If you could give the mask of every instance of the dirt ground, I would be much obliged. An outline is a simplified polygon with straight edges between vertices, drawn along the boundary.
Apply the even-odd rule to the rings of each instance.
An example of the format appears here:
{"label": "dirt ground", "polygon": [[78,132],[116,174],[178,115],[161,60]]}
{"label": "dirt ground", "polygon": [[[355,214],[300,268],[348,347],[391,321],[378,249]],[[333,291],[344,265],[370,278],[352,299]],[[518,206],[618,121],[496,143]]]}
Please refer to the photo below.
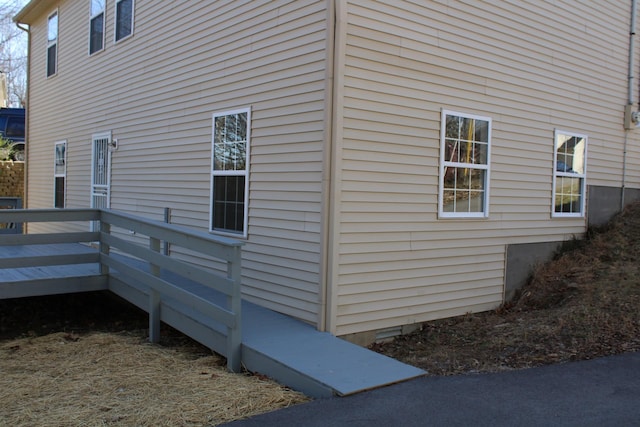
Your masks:
{"label": "dirt ground", "polygon": [[537,268],[529,282],[514,300],[491,312],[480,313],[425,323],[419,331],[396,339],[392,342],[371,346],[374,350],[426,370],[432,375],[448,375],[516,369],[592,358],[640,350],[640,203],[631,205],[608,225],[598,230],[590,230],[585,239],[566,242],[552,261]]}

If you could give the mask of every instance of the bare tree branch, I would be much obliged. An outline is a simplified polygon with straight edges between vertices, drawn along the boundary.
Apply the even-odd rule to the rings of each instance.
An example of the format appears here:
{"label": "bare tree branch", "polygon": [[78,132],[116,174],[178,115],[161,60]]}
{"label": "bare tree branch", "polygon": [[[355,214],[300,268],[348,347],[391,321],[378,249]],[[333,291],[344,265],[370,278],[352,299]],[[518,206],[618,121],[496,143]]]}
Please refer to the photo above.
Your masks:
{"label": "bare tree branch", "polygon": [[[0,72],[4,74],[7,86],[7,100],[8,106],[19,107],[25,107],[26,101],[26,89],[27,83],[26,79],[27,67],[27,38],[26,33],[18,28],[12,20],[13,16],[26,4],[26,0],[5,0],[0,2]],[[1,104],[6,100],[0,100]]]}

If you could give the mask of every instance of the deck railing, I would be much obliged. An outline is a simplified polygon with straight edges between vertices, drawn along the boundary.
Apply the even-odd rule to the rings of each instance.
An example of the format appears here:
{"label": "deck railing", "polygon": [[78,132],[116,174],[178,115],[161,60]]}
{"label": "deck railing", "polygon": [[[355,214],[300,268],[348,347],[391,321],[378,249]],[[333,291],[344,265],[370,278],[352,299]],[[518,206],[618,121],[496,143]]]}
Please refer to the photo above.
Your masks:
{"label": "deck railing", "polygon": [[[22,209],[22,199],[18,197],[0,197],[0,210],[5,209]],[[0,222],[0,234],[18,234],[22,233],[22,223],[4,223]]]}
{"label": "deck railing", "polygon": [[[147,287],[149,295],[149,339],[156,343],[160,336],[160,307],[165,298],[177,301],[195,310],[208,318],[221,323],[226,327],[226,355],[229,370],[235,372],[241,371],[241,250],[242,242],[232,239],[215,236],[189,229],[110,210],[94,209],[44,209],[40,210],[0,210],[0,223],[69,222],[82,221],[99,222],[99,231],[86,231],[5,235],[0,236],[0,245],[34,245],[67,243],[96,242],[99,247],[98,253],[87,254],[81,259],[55,255],[48,255],[0,260],[0,268],[36,267],[40,266],[74,264],[81,262],[99,262],[101,274],[111,278],[112,274],[127,284]],[[162,242],[213,258],[226,266],[226,271],[206,269],[164,254],[161,250]],[[219,305],[186,290],[169,279],[166,272],[174,273],[174,277],[181,277],[217,291],[225,297],[225,303]],[[142,263],[143,268],[125,261],[133,258]],[[126,232],[133,234],[136,238],[127,238]],[[111,232],[117,229],[122,232],[118,233]]]}

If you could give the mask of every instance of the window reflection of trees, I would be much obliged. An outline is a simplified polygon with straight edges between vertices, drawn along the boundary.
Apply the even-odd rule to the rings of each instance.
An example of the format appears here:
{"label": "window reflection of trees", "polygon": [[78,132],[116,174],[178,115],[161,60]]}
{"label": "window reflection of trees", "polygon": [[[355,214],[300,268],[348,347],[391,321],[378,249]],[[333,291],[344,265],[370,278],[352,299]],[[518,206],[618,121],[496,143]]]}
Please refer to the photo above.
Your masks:
{"label": "window reflection of trees", "polygon": [[247,113],[237,114],[217,117],[215,123],[214,148],[214,170],[244,170],[246,166],[246,151]]}
{"label": "window reflection of trees", "polygon": [[566,134],[562,132],[556,132],[555,151],[555,189],[554,212],[562,214],[580,214],[582,210],[584,194],[584,183],[586,167],[586,140],[585,136]]}
{"label": "window reflection of trees", "polygon": [[447,116],[446,120],[444,156],[445,165],[444,170],[444,185],[443,200],[445,211],[460,212],[482,211],[484,209],[483,202],[486,170],[475,168],[474,165],[487,165],[489,132],[488,121],[456,116]]}

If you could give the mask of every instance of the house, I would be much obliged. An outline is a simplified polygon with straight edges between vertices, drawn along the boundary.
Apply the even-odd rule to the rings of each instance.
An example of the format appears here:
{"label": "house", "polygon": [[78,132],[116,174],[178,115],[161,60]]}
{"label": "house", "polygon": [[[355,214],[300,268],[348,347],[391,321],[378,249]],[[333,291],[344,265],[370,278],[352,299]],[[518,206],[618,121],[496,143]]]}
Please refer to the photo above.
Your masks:
{"label": "house", "polygon": [[[602,224],[627,202],[640,197],[640,139],[635,124],[640,52],[635,41],[636,1],[425,1],[256,1],[32,0],[14,19],[29,28],[27,208],[105,207],[162,220],[169,208],[171,222],[243,240],[243,291],[246,299],[313,324],[319,329],[361,343],[406,331],[420,322],[496,308],[523,283],[532,265],[551,254],[559,242],[584,233],[589,224]],[[208,260],[173,251],[170,255],[206,265]]]}

